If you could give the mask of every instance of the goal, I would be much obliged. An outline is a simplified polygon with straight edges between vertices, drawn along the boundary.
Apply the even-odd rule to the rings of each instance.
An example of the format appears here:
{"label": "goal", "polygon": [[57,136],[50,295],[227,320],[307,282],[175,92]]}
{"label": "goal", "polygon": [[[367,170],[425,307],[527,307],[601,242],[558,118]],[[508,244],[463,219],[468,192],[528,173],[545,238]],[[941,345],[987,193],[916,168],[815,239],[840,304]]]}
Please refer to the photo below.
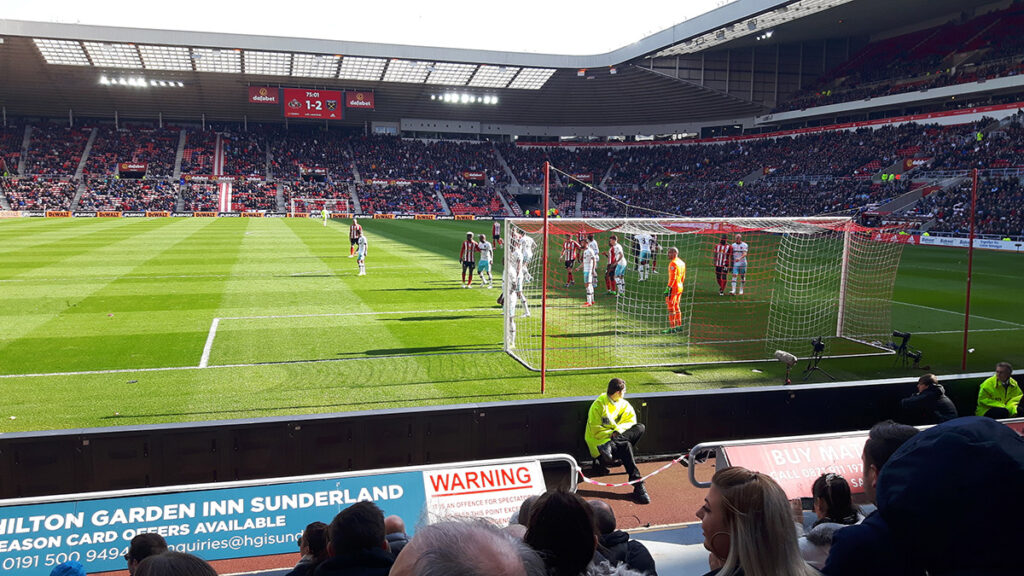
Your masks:
{"label": "goal", "polygon": [[291,202],[290,211],[291,215],[316,213],[317,216],[325,207],[330,213],[350,213],[350,198],[323,198],[301,197],[292,197]]}
{"label": "goal", "polygon": [[[600,369],[773,360],[775,350],[785,350],[801,358],[812,355],[812,340],[820,337],[825,344],[824,358],[890,354],[892,294],[903,245],[872,240],[872,230],[857,225],[848,218],[549,219],[547,281],[544,288],[542,219],[506,219],[505,350],[529,369],[539,370],[543,353],[547,370]],[[585,285],[578,261],[567,268],[561,256],[565,240],[579,237],[585,245],[590,235],[600,247],[593,307],[585,307]],[[676,248],[687,269],[680,307],[681,325],[671,324],[665,298],[670,247]],[[738,241],[747,244],[746,273],[734,275],[731,261],[723,281],[714,264],[714,248],[723,241],[729,246]],[[530,316],[524,317],[522,299],[512,291],[508,272],[514,244],[531,243],[537,247],[526,263],[521,295],[530,307]],[[625,289],[615,295],[615,282],[606,285],[609,238],[615,234],[626,258]],[[638,236],[651,235],[655,241],[645,268],[641,268]]]}

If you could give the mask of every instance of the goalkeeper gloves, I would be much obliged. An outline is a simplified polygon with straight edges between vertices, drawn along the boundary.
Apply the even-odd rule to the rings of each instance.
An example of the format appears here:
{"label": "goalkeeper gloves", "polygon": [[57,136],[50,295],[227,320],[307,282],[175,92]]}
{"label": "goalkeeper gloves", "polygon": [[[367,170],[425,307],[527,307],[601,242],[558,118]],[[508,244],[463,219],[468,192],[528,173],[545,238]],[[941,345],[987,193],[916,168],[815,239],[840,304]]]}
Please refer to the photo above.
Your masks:
{"label": "goalkeeper gloves", "polygon": [[670,287],[666,287],[663,293],[665,297],[666,296],[669,296],[671,292],[671,288]]}

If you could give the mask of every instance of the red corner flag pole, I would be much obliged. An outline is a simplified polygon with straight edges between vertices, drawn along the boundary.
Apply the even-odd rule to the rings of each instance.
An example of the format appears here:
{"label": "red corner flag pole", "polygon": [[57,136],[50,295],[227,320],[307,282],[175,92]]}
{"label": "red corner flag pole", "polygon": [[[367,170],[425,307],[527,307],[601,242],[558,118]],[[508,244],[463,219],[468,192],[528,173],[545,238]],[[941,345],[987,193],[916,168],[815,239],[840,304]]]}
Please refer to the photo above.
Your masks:
{"label": "red corner flag pole", "polygon": [[972,278],[973,258],[975,235],[975,221],[978,181],[978,169],[974,169],[972,173],[972,185],[968,258],[967,282],[966,287],[965,320],[963,339],[963,346],[961,370],[966,370],[967,357],[968,351],[968,342],[970,310]]}
{"label": "red corner flag pole", "polygon": [[541,319],[541,394],[545,393],[546,389],[546,327],[548,272],[548,235],[549,178],[550,164],[546,160],[544,167],[543,225],[542,258],[543,277],[542,282]]}

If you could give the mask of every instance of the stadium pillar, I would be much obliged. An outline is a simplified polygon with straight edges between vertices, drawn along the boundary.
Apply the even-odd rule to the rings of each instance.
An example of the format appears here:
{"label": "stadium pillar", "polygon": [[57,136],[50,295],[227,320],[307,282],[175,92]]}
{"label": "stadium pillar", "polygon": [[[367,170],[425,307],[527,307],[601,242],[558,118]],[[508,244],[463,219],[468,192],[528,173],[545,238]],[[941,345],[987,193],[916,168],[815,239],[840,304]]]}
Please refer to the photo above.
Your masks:
{"label": "stadium pillar", "polygon": [[7,123],[6,106],[2,107],[2,116],[3,126],[7,128]]}
{"label": "stadium pillar", "polygon": [[158,115],[158,125],[161,130],[164,126],[163,125],[162,112],[159,112]]}
{"label": "stadium pillar", "polygon": [[976,167],[972,172],[972,184],[971,203],[967,277],[965,307],[965,321],[963,339],[963,345],[961,369],[962,371],[966,369],[967,356],[968,352],[968,334],[970,314],[971,289],[972,283],[973,258],[975,235],[975,222],[978,181],[978,170]]}
{"label": "stadium pillar", "polygon": [[543,272],[542,285],[541,318],[541,393],[544,394],[546,390],[546,328],[548,272],[548,245],[549,235],[548,224],[550,163],[545,160],[544,167],[543,221],[542,254],[542,268]]}
{"label": "stadium pillar", "polygon": [[73,116],[73,110],[69,108],[69,128],[73,127],[73,121],[74,123]]}
{"label": "stadium pillar", "polygon": [[118,113],[115,109],[114,114],[114,116],[115,130],[119,130],[119,118]]}

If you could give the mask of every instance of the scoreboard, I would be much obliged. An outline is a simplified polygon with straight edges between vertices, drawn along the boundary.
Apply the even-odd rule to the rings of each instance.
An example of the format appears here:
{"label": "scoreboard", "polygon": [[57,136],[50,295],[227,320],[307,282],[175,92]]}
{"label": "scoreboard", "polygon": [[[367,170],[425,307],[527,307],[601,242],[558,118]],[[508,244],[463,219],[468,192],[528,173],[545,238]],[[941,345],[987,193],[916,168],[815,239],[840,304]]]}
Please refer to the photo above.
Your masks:
{"label": "scoreboard", "polygon": [[342,119],[342,100],[340,91],[283,88],[283,101],[284,116],[289,118]]}

